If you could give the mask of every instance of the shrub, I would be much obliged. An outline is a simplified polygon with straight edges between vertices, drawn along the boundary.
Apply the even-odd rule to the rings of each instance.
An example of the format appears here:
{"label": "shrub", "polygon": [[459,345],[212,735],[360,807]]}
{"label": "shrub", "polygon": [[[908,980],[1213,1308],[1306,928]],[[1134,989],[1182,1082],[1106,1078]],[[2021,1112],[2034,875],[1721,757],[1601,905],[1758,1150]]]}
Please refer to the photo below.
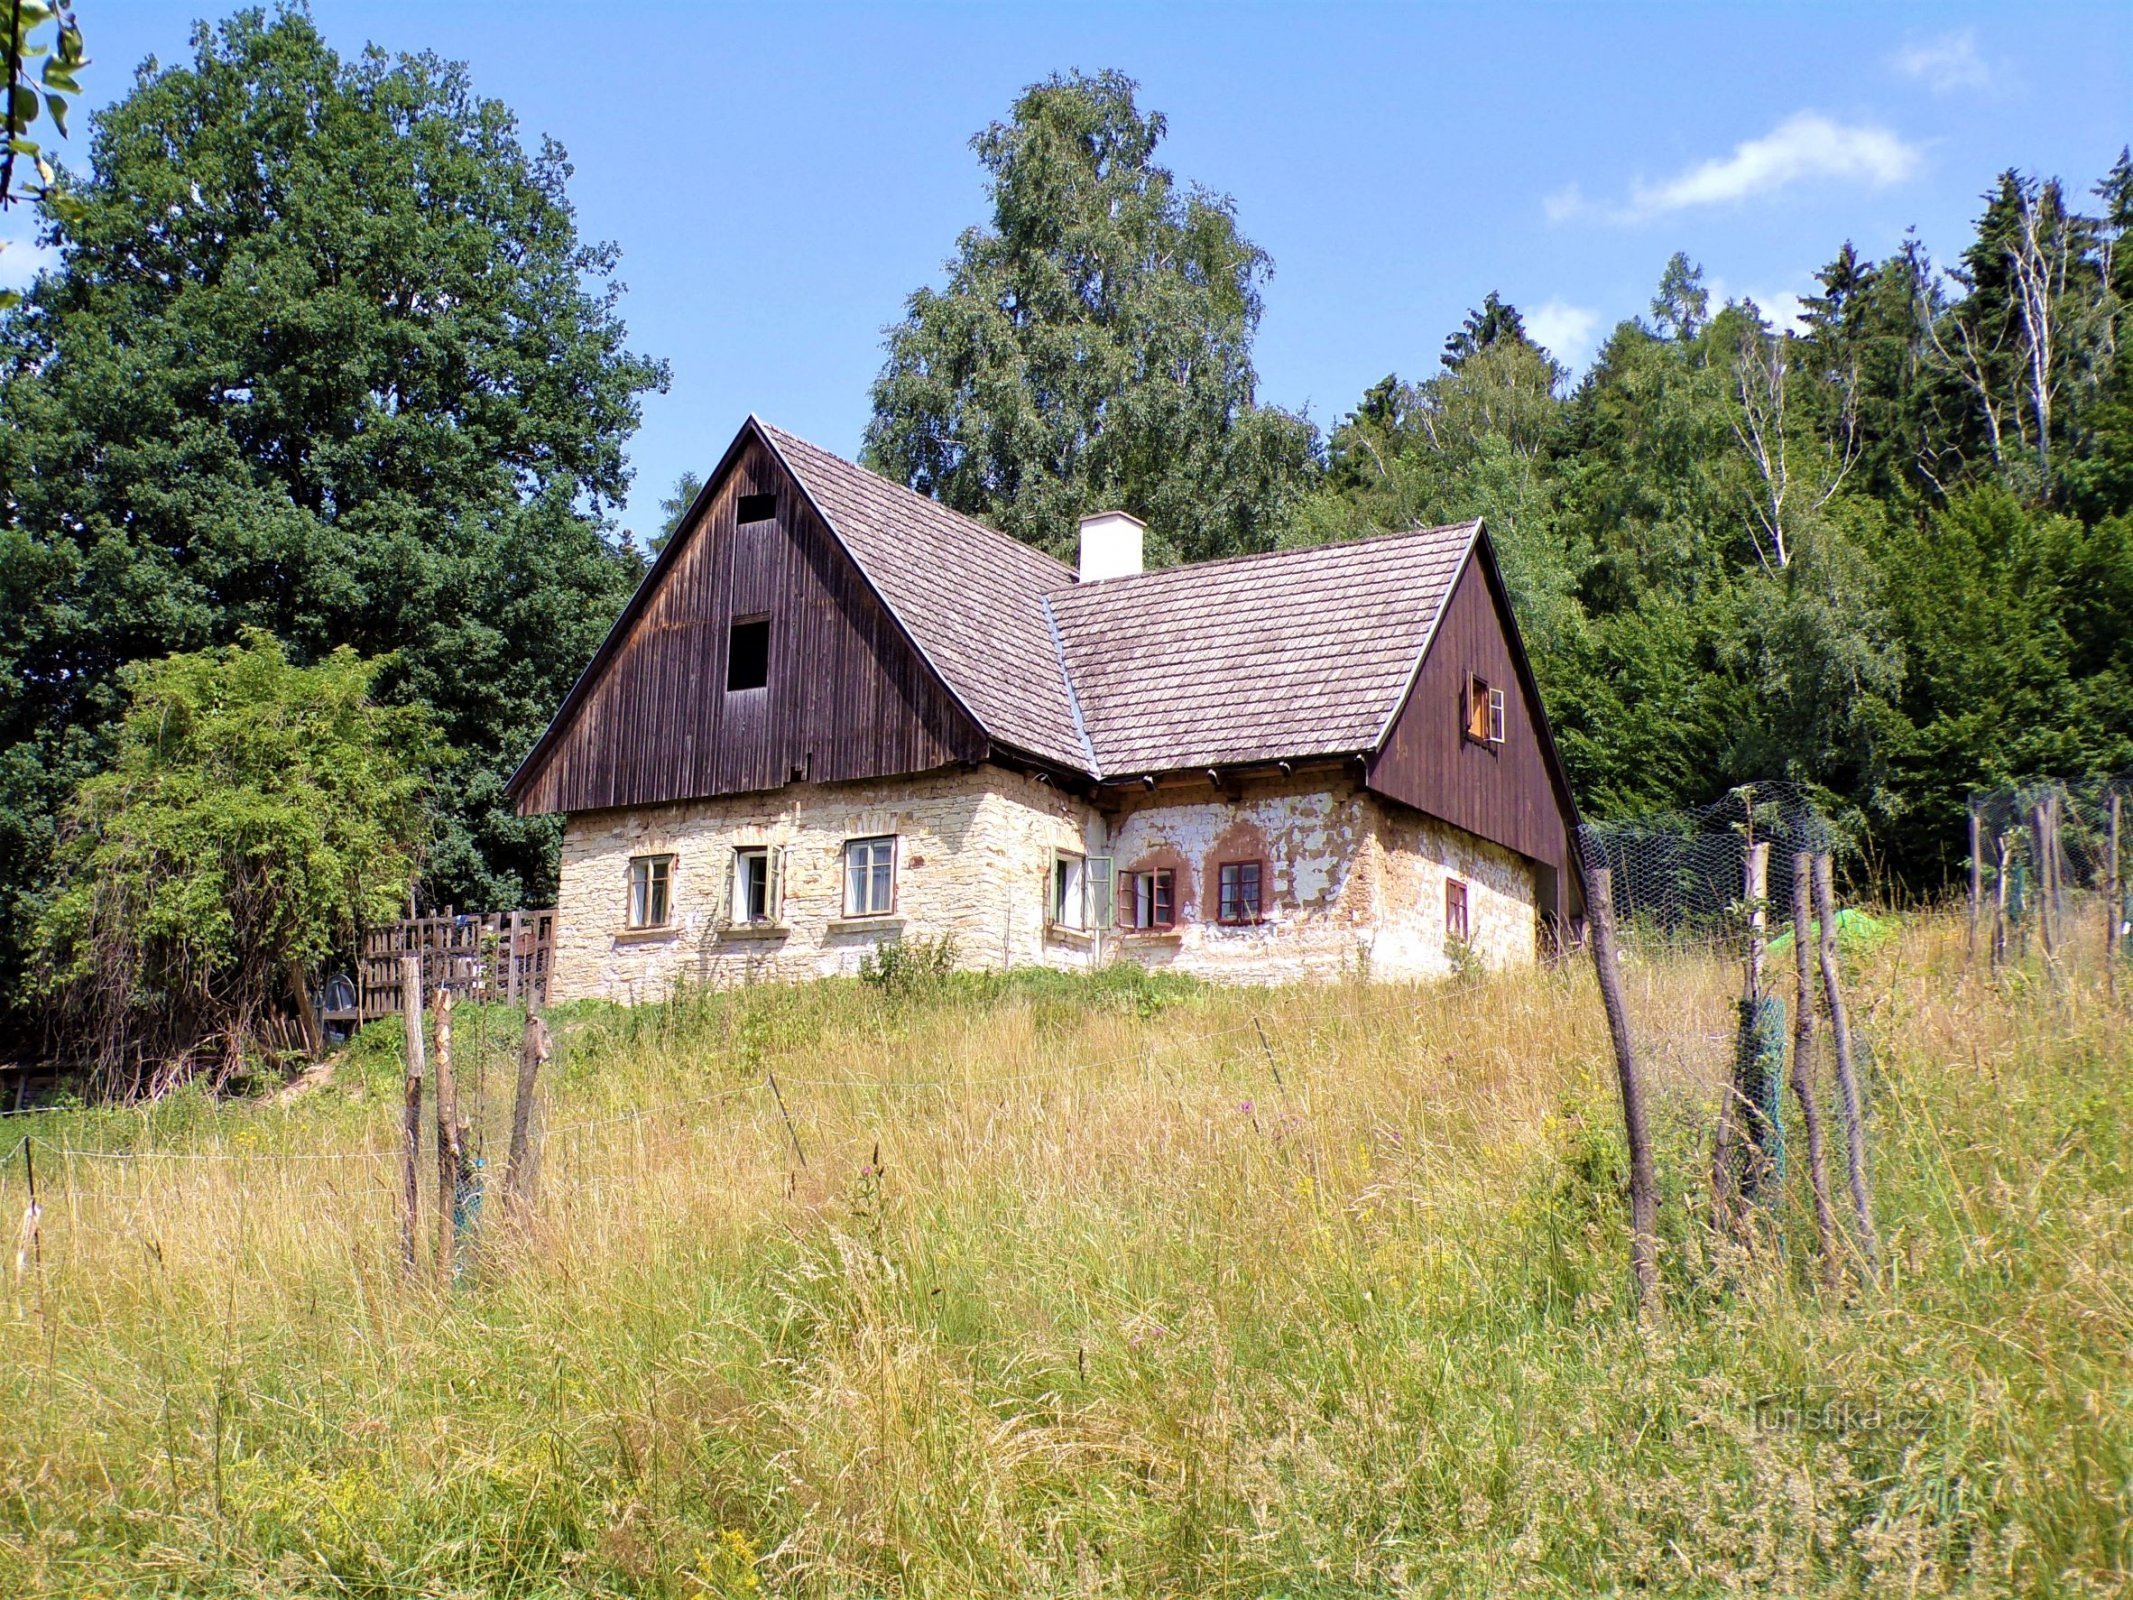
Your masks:
{"label": "shrub", "polygon": [[398,914],[417,866],[428,823],[424,772],[439,747],[419,710],[378,706],[369,695],[380,665],[341,648],[312,668],[293,665],[274,638],[254,630],[239,645],[137,665],[125,674],[129,699],[110,768],[80,784],[68,813],[57,858],[57,887],[38,924],[39,988],[56,1002],[55,1022],[64,1042],[93,1056],[104,1093],[159,1090],[212,1060],[219,1080],[260,1050],[293,1040],[310,970],[331,953],[352,947],[362,926]]}

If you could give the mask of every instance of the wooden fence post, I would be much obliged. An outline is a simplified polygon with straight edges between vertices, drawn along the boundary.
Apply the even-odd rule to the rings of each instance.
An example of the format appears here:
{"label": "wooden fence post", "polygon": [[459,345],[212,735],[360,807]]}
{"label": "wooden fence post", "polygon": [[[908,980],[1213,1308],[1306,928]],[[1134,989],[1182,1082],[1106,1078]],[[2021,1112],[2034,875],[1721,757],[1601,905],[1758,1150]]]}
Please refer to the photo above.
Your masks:
{"label": "wooden fence post", "polygon": [[1586,870],[1586,894],[1590,941],[1617,1064],[1630,1162],[1631,1252],[1640,1308],[1649,1314],[1656,1304],[1658,1285],[1656,1259],[1656,1192],[1644,1095],[1620,978],[1612,901],[1611,868],[1593,865]]}
{"label": "wooden fence post", "polygon": [[1811,885],[1814,858],[1812,852],[1796,851],[1793,856],[1792,924],[1794,941],[1796,1010],[1791,1084],[1801,1109],[1807,1145],[1809,1174],[1822,1264],[1822,1280],[1826,1288],[1836,1288],[1838,1271],[1837,1234],[1829,1191],[1824,1130],[1814,1088],[1811,1059],[1815,1000],[1809,948],[1811,936]]}
{"label": "wooden fence post", "polygon": [[1879,1249],[1872,1214],[1864,1125],[1848,1017],[1838,972],[1837,928],[1832,885],[1832,858],[1828,852],[1818,852],[1814,860],[1813,881],[1816,914],[1820,922],[1819,945],[1820,970],[1829,1015],[1840,1105],[1846,1131],[1848,1181],[1859,1231],[1870,1274],[1878,1275]]}
{"label": "wooden fence post", "polygon": [[460,1164],[460,1140],[457,1119],[456,1087],[452,1069],[452,993],[440,984],[434,1000],[435,1064],[435,1112],[437,1133],[438,1197],[436,1272],[440,1289],[449,1290],[453,1279],[455,1255],[455,1213]]}
{"label": "wooden fence post", "polygon": [[537,995],[529,992],[525,1028],[520,1051],[511,1134],[504,1184],[507,1215],[523,1218],[530,1204],[533,1178],[532,1169],[531,1123],[539,1064],[548,1059],[551,1049],[547,1027],[539,1012]]}
{"label": "wooden fence post", "polygon": [[1969,859],[1968,926],[1966,959],[1974,964],[1982,897],[1982,870],[1981,825],[1978,802],[1974,795],[1968,805]]}
{"label": "wooden fence post", "polygon": [[411,1276],[416,1267],[416,1237],[418,1224],[422,1086],[424,1074],[424,1033],[421,994],[421,958],[408,954],[401,959],[400,984],[405,1031],[404,1132],[402,1188],[402,1263],[404,1272]]}
{"label": "wooden fence post", "polygon": [[2107,993],[2115,998],[2117,961],[2120,939],[2120,923],[2122,914],[2121,837],[2123,794],[2114,788],[2109,799],[2107,840],[2106,905],[2106,959]]}
{"label": "wooden fence post", "polygon": [[1996,869],[1994,916],[1991,938],[1991,967],[1996,974],[2007,958],[2010,853],[2006,834],[2003,830],[1995,839]]}
{"label": "wooden fence post", "polygon": [[508,1003],[515,1005],[521,1000],[521,981],[519,967],[519,952],[522,924],[522,911],[515,909],[510,913],[505,972],[505,997]]}

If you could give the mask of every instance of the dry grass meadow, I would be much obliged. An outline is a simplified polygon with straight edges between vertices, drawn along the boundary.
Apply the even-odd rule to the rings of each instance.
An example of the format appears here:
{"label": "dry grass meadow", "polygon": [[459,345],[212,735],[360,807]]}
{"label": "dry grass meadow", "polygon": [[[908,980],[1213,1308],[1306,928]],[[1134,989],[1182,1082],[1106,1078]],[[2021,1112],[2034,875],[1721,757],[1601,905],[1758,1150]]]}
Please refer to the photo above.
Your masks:
{"label": "dry grass meadow", "polygon": [[[1613,1069],[1589,968],[1404,988],[1217,990],[1138,976],[965,978],[892,997],[852,982],[688,996],[660,1008],[559,1010],[536,1226],[516,1239],[483,1217],[480,1254],[451,1293],[397,1269],[397,1031],[372,1029],[323,1087],[285,1102],[62,1111],[26,1118],[45,1204],[38,1253],[9,1254],[0,1315],[0,1592],[12,1596],[1303,1596],[1539,1593],[2126,1594],[2133,1495],[2133,1254],[2128,1017],[2091,952],[2071,973],[1966,971],[1959,922],[1922,916],[1849,969],[1869,1073],[1886,1283],[1819,1296],[1797,1160],[1772,1244],[1748,1256],[1715,1251],[1698,1224],[1711,1089],[1728,1053],[1733,970],[1703,956],[1647,957],[1629,970],[1659,1079],[1667,1305],[1650,1327],[1631,1319]],[[516,1016],[461,1010],[457,1073],[500,1168]],[[23,1207],[21,1154],[5,1170],[10,1216]]]}

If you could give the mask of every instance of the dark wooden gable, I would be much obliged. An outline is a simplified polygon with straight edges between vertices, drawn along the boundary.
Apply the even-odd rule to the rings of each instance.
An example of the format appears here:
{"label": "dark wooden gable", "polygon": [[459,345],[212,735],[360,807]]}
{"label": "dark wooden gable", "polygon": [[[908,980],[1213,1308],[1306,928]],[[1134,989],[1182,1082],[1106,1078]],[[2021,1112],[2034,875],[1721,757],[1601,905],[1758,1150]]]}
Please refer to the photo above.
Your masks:
{"label": "dark wooden gable", "polygon": [[[1574,834],[1577,820],[1486,536],[1480,536],[1443,609],[1407,698],[1368,770],[1370,788],[1554,869],[1544,884],[1544,912],[1580,913]],[[1470,674],[1505,692],[1505,740],[1498,746],[1466,737],[1467,691]]]}
{"label": "dark wooden gable", "polygon": [[[774,789],[794,780],[835,781],[911,773],[985,755],[986,739],[911,643],[794,481],[751,426],[742,435],[549,730],[511,784],[521,814],[582,811]],[[766,686],[729,692],[726,683],[730,626],[752,616],[769,619],[769,668]],[[743,496],[774,495],[774,517],[745,523],[736,520]]]}

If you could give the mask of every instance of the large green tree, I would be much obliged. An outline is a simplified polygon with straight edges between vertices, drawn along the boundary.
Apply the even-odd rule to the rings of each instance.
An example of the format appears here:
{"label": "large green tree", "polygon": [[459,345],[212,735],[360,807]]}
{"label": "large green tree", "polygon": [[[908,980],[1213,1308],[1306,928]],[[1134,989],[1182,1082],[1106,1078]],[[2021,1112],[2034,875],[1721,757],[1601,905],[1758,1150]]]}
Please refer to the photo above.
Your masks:
{"label": "large green tree", "polygon": [[65,797],[107,758],[124,664],[214,645],[259,627],[307,662],[344,646],[391,659],[380,696],[423,705],[463,758],[446,793],[428,883],[438,899],[512,905],[544,890],[553,873],[554,827],[514,817],[500,790],[632,586],[638,561],[609,537],[609,514],[629,482],[622,444],[665,369],[625,349],[610,248],[581,244],[566,195],[569,164],[552,142],[529,151],[503,105],[476,96],[462,68],[425,56],[338,58],[303,12],[247,13],[196,33],[190,64],[143,66],[131,91],[100,117],[59,263],[0,324],[0,685],[0,964],[17,960]]}
{"label": "large green tree", "polygon": [[1100,508],[1122,508],[1150,522],[1153,559],[1197,559],[1272,547],[1308,477],[1315,438],[1305,420],[1257,403],[1251,346],[1270,260],[1239,233],[1231,201],[1195,187],[1182,189],[1154,157],[1165,119],[1136,107],[1132,80],[1107,72],[1053,77],[1024,91],[1011,113],[972,141],[990,182],[992,222],[963,233],[944,288],[919,290],[890,334],[865,445],[868,465],[1035,544],[1068,554],[1078,516]]}

